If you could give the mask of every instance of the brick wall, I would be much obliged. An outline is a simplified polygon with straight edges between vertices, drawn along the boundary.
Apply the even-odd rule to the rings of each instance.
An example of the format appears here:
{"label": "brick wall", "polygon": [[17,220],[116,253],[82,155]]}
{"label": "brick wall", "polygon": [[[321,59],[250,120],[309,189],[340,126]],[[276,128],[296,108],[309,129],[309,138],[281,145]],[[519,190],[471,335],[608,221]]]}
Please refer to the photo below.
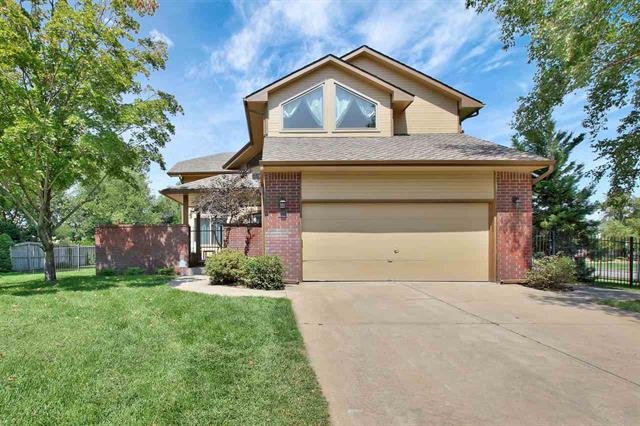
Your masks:
{"label": "brick wall", "polygon": [[[522,279],[531,265],[532,211],[532,192],[531,177],[529,173],[509,172],[496,172],[496,237],[497,277],[498,281],[505,280]],[[518,204],[514,204],[513,199],[514,195],[519,198]]]}
{"label": "brick wall", "polygon": [[185,225],[107,225],[96,227],[96,271],[106,268],[111,268],[121,272],[130,267],[140,267],[151,273],[159,268],[174,267],[177,272],[181,272],[179,266],[181,260],[187,265],[189,257],[189,228]]}
{"label": "brick wall", "polygon": [[228,248],[240,251],[249,256],[259,256],[263,254],[262,228],[258,226],[249,227],[243,226],[231,226],[226,228],[229,233],[227,237],[228,239]]}
{"label": "brick wall", "polygon": [[[279,255],[285,267],[285,279],[290,282],[299,282],[302,278],[301,264],[302,260],[301,223],[301,174],[297,172],[280,172],[276,173],[265,173],[264,177],[263,210],[264,208],[263,223],[266,255]],[[287,205],[287,217],[281,217],[280,213],[279,202],[281,198],[285,198]]]}

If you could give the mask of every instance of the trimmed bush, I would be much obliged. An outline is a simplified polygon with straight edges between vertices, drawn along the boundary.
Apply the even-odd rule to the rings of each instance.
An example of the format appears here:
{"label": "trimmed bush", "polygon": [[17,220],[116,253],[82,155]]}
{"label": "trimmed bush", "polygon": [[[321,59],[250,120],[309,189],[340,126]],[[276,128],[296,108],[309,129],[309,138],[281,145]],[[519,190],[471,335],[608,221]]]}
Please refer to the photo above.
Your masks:
{"label": "trimmed bush", "polygon": [[239,251],[227,249],[224,249],[219,252],[207,258],[205,264],[205,272],[210,278],[211,284],[229,284],[236,285],[244,279],[245,272],[246,256]]}
{"label": "trimmed bush", "polygon": [[124,272],[124,275],[129,276],[141,275],[144,274],[145,270],[143,268],[137,267],[128,267],[130,268],[126,268]]}
{"label": "trimmed bush", "polygon": [[244,281],[249,288],[269,290],[284,289],[284,284],[283,279],[284,267],[279,257],[275,256],[260,256],[258,257],[247,258],[245,269],[246,272]]}
{"label": "trimmed bush", "polygon": [[12,268],[10,253],[10,248],[14,245],[13,241],[9,235],[5,233],[0,234],[0,272],[11,272]]}
{"label": "trimmed bush", "polygon": [[172,267],[165,267],[163,268],[159,268],[156,270],[156,274],[158,275],[173,276],[175,275],[175,269]]}
{"label": "trimmed bush", "polygon": [[118,273],[117,272],[115,269],[111,268],[101,268],[97,273],[98,276],[102,276],[105,277],[110,276],[114,276]]}
{"label": "trimmed bush", "polygon": [[570,283],[576,281],[576,266],[574,260],[569,257],[556,255],[552,255],[533,260],[533,265],[531,269],[527,274],[527,281],[529,286],[542,289],[553,289],[562,288],[562,284]]}

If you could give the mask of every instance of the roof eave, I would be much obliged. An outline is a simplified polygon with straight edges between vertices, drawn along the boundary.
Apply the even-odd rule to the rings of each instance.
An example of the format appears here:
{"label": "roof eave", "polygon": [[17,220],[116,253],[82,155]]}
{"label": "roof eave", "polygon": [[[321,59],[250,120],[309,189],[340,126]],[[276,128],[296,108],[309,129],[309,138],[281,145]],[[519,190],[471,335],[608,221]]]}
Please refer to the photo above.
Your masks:
{"label": "roof eave", "polygon": [[555,162],[552,160],[301,160],[289,161],[263,160],[259,163],[264,166],[305,166],[309,165],[318,166],[329,165],[333,166],[338,165],[350,166],[367,165],[387,165],[391,166],[406,165],[462,166],[474,165],[491,166],[534,166],[547,167]]}

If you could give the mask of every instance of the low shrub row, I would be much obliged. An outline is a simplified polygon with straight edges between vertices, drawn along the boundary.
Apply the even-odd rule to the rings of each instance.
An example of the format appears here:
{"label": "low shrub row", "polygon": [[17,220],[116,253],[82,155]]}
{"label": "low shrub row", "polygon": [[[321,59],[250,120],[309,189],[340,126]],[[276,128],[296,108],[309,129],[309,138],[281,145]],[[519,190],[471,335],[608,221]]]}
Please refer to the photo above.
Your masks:
{"label": "low shrub row", "polygon": [[552,255],[534,259],[532,267],[527,274],[527,283],[529,286],[541,289],[558,289],[562,288],[564,284],[572,283],[576,281],[576,266],[575,262],[571,257],[556,255]]}
{"label": "low shrub row", "polygon": [[[138,267],[129,267],[120,272],[112,268],[103,268],[97,271],[97,275],[103,277],[120,275],[129,276],[133,276],[145,274],[146,270],[142,268]],[[175,275],[175,270],[171,267],[166,267],[164,268],[158,268],[155,272],[156,275],[160,275],[171,276]]]}
{"label": "low shrub row", "polygon": [[241,285],[245,285],[250,288],[269,290],[284,289],[284,284],[283,278],[284,272],[284,267],[279,257],[275,256],[268,256],[248,257],[238,251],[225,249],[207,258],[205,265],[205,272],[210,278],[212,284]]}

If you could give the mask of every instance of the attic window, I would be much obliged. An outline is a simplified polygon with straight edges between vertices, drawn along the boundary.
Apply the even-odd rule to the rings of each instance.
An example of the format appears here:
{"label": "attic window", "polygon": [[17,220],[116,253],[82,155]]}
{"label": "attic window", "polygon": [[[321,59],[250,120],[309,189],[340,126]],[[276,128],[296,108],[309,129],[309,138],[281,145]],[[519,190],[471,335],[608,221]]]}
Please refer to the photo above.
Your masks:
{"label": "attic window", "polygon": [[376,128],[376,104],[373,102],[346,89],[341,86],[336,84],[336,129],[345,129]]}
{"label": "attic window", "polygon": [[287,102],[282,105],[283,121],[283,129],[323,129],[323,87],[320,86]]}

